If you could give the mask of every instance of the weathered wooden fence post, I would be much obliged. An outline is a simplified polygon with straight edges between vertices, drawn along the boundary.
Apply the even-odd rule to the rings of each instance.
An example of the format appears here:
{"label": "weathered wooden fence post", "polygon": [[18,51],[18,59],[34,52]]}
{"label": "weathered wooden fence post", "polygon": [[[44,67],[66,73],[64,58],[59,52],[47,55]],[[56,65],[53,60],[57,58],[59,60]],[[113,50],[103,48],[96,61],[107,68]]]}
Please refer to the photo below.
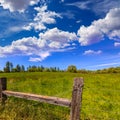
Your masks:
{"label": "weathered wooden fence post", "polygon": [[72,94],[71,108],[70,115],[70,120],[80,120],[80,111],[82,99],[82,89],[84,84],[83,83],[83,78],[75,78],[74,81],[73,89]]}
{"label": "weathered wooden fence post", "polygon": [[6,99],[8,99],[6,98],[8,97],[1,92],[7,89],[7,79],[5,78],[0,78],[0,100],[2,104],[4,104]]}

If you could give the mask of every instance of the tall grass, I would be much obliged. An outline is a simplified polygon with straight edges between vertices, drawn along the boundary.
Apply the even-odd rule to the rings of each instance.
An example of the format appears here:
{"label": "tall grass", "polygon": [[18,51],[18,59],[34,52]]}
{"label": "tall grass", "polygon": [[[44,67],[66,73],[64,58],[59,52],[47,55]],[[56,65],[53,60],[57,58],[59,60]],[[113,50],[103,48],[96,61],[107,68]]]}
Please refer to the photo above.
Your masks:
{"label": "tall grass", "polygon": [[[76,77],[83,77],[84,79],[83,100],[82,99],[81,119],[84,120],[119,120],[120,118],[120,102],[119,104],[120,98],[120,74],[91,74],[69,73],[63,73],[53,72],[55,73],[49,72],[48,73],[42,72],[29,73],[25,72],[27,73],[8,73],[10,74],[2,73],[1,72],[0,77],[7,77],[8,81],[8,89],[14,91],[18,91],[32,93],[45,95],[50,96],[54,96],[58,97],[71,99],[72,88],[73,84],[73,79]],[[69,114],[70,110],[67,108],[52,105],[31,101],[27,101],[27,100],[10,97],[6,102],[5,106],[0,106],[0,119],[11,120],[69,120]]]}

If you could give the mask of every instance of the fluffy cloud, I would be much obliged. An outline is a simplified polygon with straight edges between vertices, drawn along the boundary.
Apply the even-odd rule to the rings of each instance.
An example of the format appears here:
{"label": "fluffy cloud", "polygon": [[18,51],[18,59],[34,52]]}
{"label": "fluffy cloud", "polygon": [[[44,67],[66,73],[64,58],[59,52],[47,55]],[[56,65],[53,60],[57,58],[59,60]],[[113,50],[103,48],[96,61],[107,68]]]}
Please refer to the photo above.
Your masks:
{"label": "fluffy cloud", "polygon": [[43,34],[44,33],[40,33],[39,35],[41,39],[47,39],[45,40],[60,42],[65,43],[72,40],[76,40],[77,38],[76,34],[75,33],[71,33],[59,30],[58,28],[55,28],[51,29],[47,31]]}
{"label": "fluffy cloud", "polygon": [[102,51],[100,50],[96,51],[92,50],[88,50],[84,52],[83,55],[97,55],[102,53]]}
{"label": "fluffy cloud", "polygon": [[56,28],[49,30],[44,33],[41,33],[39,38],[33,37],[23,38],[12,42],[12,44],[8,46],[2,47],[0,47],[0,57],[13,56],[18,55],[16,56],[23,55],[30,56],[29,62],[30,61],[41,61],[45,59],[47,57],[53,52],[58,52],[66,50],[66,46],[68,47],[68,51],[69,49],[70,43],[68,42],[75,40],[76,36],[75,33],[71,33],[59,30]]}
{"label": "fluffy cloud", "polygon": [[29,61],[34,62],[38,62],[43,60],[49,56],[50,56],[50,52],[49,51],[46,51],[39,53],[39,57],[30,57]]}
{"label": "fluffy cloud", "polygon": [[79,41],[81,44],[82,45],[84,46],[99,42],[104,39],[105,34],[109,39],[118,40],[120,40],[120,26],[119,22],[120,18],[120,8],[114,8],[116,9],[111,9],[104,19],[100,19],[96,21],[93,21],[91,25],[87,27],[83,26],[79,28],[81,29],[78,30]]}
{"label": "fluffy cloud", "polygon": [[38,3],[40,1],[38,0],[0,0],[0,6],[4,7],[2,8],[4,9],[8,9],[12,12],[16,11],[23,12],[24,12],[24,11],[29,5],[33,5]]}
{"label": "fluffy cloud", "polygon": [[117,40],[115,41],[120,41],[120,30],[115,30],[109,33],[109,38],[112,39]]}
{"label": "fluffy cloud", "polygon": [[120,47],[120,42],[115,42],[114,45],[116,47]]}
{"label": "fluffy cloud", "polygon": [[55,18],[58,17],[62,18],[61,17],[61,16],[55,12],[51,11],[49,11],[47,10],[47,6],[46,5],[41,7],[37,7],[33,8],[37,11],[37,14],[34,19],[33,22],[29,23],[26,27],[25,25],[23,29],[27,30],[31,30],[33,28],[36,30],[45,30],[46,28],[45,24],[51,24],[56,23],[56,22]]}
{"label": "fluffy cloud", "polygon": [[99,42],[99,41],[103,40],[103,35],[101,31],[97,28],[97,26],[92,25],[88,27],[83,26],[82,25],[78,31],[78,35],[80,38],[79,37],[79,42],[80,42],[82,46],[84,46]]}

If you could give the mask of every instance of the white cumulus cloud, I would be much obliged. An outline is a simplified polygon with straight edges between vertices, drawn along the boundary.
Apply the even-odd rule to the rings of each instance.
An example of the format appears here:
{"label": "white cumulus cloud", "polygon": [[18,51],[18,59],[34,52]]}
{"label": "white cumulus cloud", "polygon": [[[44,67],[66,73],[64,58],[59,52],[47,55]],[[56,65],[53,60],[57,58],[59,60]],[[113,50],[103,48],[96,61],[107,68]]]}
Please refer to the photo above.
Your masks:
{"label": "white cumulus cloud", "polygon": [[109,39],[118,40],[120,40],[120,22],[119,24],[120,16],[120,8],[114,8],[116,9],[111,9],[107,14],[105,18],[94,21],[93,21],[91,25],[87,27],[83,26],[82,25],[78,31],[79,40],[80,44],[84,46],[99,42],[104,39],[105,34]]}
{"label": "white cumulus cloud", "polygon": [[88,50],[84,52],[83,55],[97,55],[102,53],[102,51],[100,50],[96,51],[92,50]]}
{"label": "white cumulus cloud", "polygon": [[58,29],[58,28],[54,28],[49,30],[44,33],[40,33],[39,35],[41,39],[45,39],[50,41],[50,40],[59,42],[66,43],[67,41],[76,40],[77,38],[76,34],[75,33],[71,33],[64,31]]}
{"label": "white cumulus cloud", "polygon": [[33,5],[38,3],[40,0],[0,0],[0,6],[2,6],[4,10],[5,9],[9,9],[11,13],[12,12],[17,11],[21,12],[25,12],[24,11],[29,5]]}
{"label": "white cumulus cloud", "polygon": [[21,55],[26,56],[30,56],[30,57],[29,61],[33,61],[33,62],[37,61],[41,61],[50,56],[52,52],[61,52],[68,49],[66,49],[67,46],[69,51],[69,49],[70,43],[68,42],[73,41],[76,39],[76,35],[75,33],[71,33],[64,31],[62,31],[56,28],[53,29],[49,30],[44,33],[41,33],[39,37],[40,38],[34,37],[29,37],[20,39],[12,42],[11,45],[6,46],[4,47],[0,47],[0,57],[17,56]]}
{"label": "white cumulus cloud", "polygon": [[31,30],[33,27],[36,31],[41,30],[45,30],[46,29],[46,25],[44,24],[51,24],[56,23],[56,22],[55,18],[58,17],[62,18],[61,17],[58,13],[55,13],[57,12],[47,10],[47,6],[45,5],[41,7],[37,7],[33,8],[37,11],[37,15],[34,17],[33,22],[32,22],[22,28],[26,30]]}
{"label": "white cumulus cloud", "polygon": [[115,42],[114,45],[116,47],[120,47],[120,42]]}
{"label": "white cumulus cloud", "polygon": [[83,46],[89,45],[95,43],[96,43],[104,39],[104,37],[102,33],[97,27],[97,26],[92,25],[88,27],[83,26],[82,25],[78,31],[78,36],[80,37],[79,40],[80,44]]}

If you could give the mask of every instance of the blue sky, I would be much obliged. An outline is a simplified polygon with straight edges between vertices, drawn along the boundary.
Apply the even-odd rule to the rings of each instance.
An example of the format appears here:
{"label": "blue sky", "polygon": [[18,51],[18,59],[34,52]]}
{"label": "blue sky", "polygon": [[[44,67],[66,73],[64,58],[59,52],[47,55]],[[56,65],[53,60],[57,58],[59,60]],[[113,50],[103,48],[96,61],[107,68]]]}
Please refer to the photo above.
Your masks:
{"label": "blue sky", "polygon": [[105,1],[97,0],[22,0],[18,1],[14,0],[0,0],[0,69],[3,69],[7,60],[11,62],[15,65],[18,64],[27,66],[32,65],[42,65],[46,67],[59,67],[62,69],[66,69],[68,65],[76,65],[78,69],[88,69],[93,70],[105,68],[110,67],[120,66],[120,4],[120,0],[103,0]]}

